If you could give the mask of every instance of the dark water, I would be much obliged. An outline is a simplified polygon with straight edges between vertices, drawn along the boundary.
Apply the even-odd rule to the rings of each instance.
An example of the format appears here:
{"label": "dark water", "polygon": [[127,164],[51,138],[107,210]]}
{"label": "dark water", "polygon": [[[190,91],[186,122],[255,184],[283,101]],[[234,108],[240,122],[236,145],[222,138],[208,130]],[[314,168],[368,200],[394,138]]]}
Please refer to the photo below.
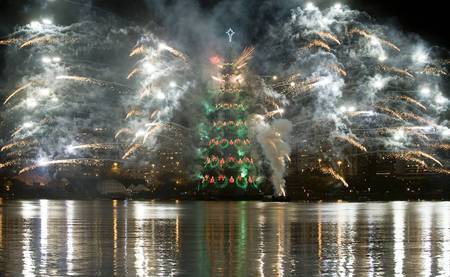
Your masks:
{"label": "dark water", "polygon": [[200,276],[445,276],[450,276],[450,202],[334,203],[316,203],[201,202],[65,201],[3,201],[0,207],[0,276],[60,276],[71,275],[94,276],[168,276],[177,275]]}

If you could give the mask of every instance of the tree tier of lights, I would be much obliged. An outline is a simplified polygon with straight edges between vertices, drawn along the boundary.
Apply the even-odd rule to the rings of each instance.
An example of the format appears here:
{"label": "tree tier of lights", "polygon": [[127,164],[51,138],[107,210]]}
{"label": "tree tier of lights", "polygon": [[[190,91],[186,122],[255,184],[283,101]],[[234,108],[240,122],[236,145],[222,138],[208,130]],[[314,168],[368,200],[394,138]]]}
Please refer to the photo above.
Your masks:
{"label": "tree tier of lights", "polygon": [[246,121],[248,117],[248,106],[249,102],[248,95],[241,85],[242,81],[240,69],[236,62],[221,65],[221,76],[217,79],[220,84],[218,88],[212,90],[214,103],[205,102],[204,106],[209,123],[201,126],[202,139],[205,146],[201,149],[201,154],[203,161],[203,166],[199,189],[205,191],[231,191],[238,190],[253,193],[259,191],[259,183],[257,180],[257,166],[252,155],[252,147],[253,143],[248,136],[248,127]]}

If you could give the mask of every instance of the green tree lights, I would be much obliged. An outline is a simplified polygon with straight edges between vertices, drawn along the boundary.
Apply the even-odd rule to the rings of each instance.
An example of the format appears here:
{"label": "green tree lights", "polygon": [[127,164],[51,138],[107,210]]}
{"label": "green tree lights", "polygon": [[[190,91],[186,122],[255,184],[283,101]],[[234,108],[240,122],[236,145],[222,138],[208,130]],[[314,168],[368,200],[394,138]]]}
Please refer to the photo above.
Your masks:
{"label": "green tree lights", "polygon": [[216,88],[210,91],[210,101],[205,101],[202,106],[209,122],[198,125],[203,147],[200,149],[202,166],[202,172],[198,174],[199,178],[199,190],[221,193],[221,191],[250,193],[259,192],[258,168],[252,154],[253,141],[248,136],[248,128],[247,124],[248,110],[251,102],[243,84],[242,70],[250,56],[245,50],[243,54],[248,55],[243,60],[242,55],[233,63],[217,63],[218,67],[221,68],[220,77],[213,77],[219,84]]}

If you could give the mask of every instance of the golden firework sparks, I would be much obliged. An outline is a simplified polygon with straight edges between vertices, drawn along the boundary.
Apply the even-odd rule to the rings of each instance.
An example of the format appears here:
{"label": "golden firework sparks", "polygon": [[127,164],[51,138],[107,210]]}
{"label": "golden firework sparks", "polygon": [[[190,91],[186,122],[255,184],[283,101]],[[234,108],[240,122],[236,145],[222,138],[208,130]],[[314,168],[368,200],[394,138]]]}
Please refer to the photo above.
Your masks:
{"label": "golden firework sparks", "polygon": [[300,76],[297,74],[295,74],[280,82],[279,82],[272,87],[276,88],[280,88],[282,89],[282,93],[288,95],[297,95],[299,94],[308,92],[313,89],[316,83],[320,81],[319,77],[310,78],[303,81],[295,80]]}
{"label": "golden firework sparks", "polygon": [[4,163],[0,163],[0,169],[8,167],[15,166],[21,163],[19,162],[21,161],[16,160],[12,160],[14,161],[9,161]]}
{"label": "golden firework sparks", "polygon": [[404,120],[400,114],[400,113],[397,112],[390,109],[386,107],[378,106],[376,106],[376,109],[380,112],[389,115],[389,116],[403,121]]}
{"label": "golden firework sparks", "polygon": [[450,149],[450,144],[435,144],[431,146],[434,148],[436,148],[442,150],[449,151]]}
{"label": "golden firework sparks", "polygon": [[425,106],[418,101],[410,97],[406,96],[401,96],[396,98],[399,99],[404,100],[404,101],[417,106],[423,110],[425,111],[428,109]]}
{"label": "golden firework sparks", "polygon": [[220,83],[224,82],[225,81],[221,78],[216,76],[211,76],[211,78],[215,81],[219,82]]}
{"label": "golden firework sparks", "polygon": [[317,48],[321,48],[327,51],[331,51],[331,47],[325,42],[321,40],[314,40],[309,43],[309,44],[305,46],[305,48],[310,49],[317,47]]}
{"label": "golden firework sparks", "polygon": [[144,145],[148,137],[155,133],[162,125],[161,123],[151,123],[146,132],[146,133],[143,138],[143,143]]}
{"label": "golden firework sparks", "polygon": [[389,158],[411,162],[421,165],[423,167],[427,167],[427,164],[422,160],[418,158],[411,155],[408,155],[404,153],[391,153],[393,154],[385,155]]}
{"label": "golden firework sparks", "polygon": [[127,114],[125,118],[126,119],[130,118],[128,117],[136,116],[140,116],[144,115],[144,112],[141,110],[136,108],[131,110],[127,113]]}
{"label": "golden firework sparks", "polygon": [[450,175],[450,171],[449,169],[439,168],[428,168],[427,170],[430,172],[446,175]]}
{"label": "golden firework sparks", "polygon": [[419,150],[415,151],[409,151],[404,154],[407,156],[413,156],[422,157],[433,161],[438,164],[442,167],[443,165],[440,161],[431,155],[422,151],[418,151]]}
{"label": "golden firework sparks", "polygon": [[181,52],[163,43],[160,43],[159,45],[159,49],[167,51],[176,57],[181,59],[182,60],[183,60],[186,64],[188,60],[186,56]]}
{"label": "golden firework sparks", "polygon": [[137,46],[139,47],[135,47],[131,52],[129,56],[132,57],[136,55],[144,54],[146,49],[145,48],[144,46]]}
{"label": "golden firework sparks", "polygon": [[87,77],[80,76],[68,75],[60,75],[55,78],[58,80],[70,80],[84,82],[90,82],[94,83],[94,80]]}
{"label": "golden firework sparks", "polygon": [[127,79],[129,79],[142,70],[138,69],[140,68],[136,68],[134,69],[127,75]]}
{"label": "golden firework sparks", "polygon": [[26,84],[21,86],[11,93],[5,100],[3,104],[9,103],[8,102],[9,100],[17,94],[22,91],[23,91],[29,87],[34,83],[32,82],[30,82]]}
{"label": "golden firework sparks", "polygon": [[354,112],[347,112],[346,115],[350,117],[354,117],[358,116],[363,115],[371,116],[375,114],[374,113],[373,111],[356,111]]}
{"label": "golden firework sparks", "polygon": [[282,114],[284,113],[284,109],[279,109],[272,111],[265,114],[264,117],[266,118],[270,118],[276,115],[277,114],[283,115]]}
{"label": "golden firework sparks", "polygon": [[345,77],[347,76],[347,72],[339,65],[337,64],[333,64],[329,66],[331,67],[330,68],[334,70],[340,74],[341,76]]}
{"label": "golden firework sparks", "polygon": [[428,120],[423,117],[422,117],[410,112],[403,112],[399,113],[403,120],[409,119],[410,120],[414,120],[418,122],[424,123],[428,125],[434,125],[434,123],[430,120]]}
{"label": "golden firework sparks", "polygon": [[103,160],[97,159],[64,159],[60,160],[53,160],[40,162],[38,163],[24,168],[19,171],[19,175],[27,172],[32,171],[38,168],[51,166],[52,165],[67,165],[88,166],[92,167],[96,166],[100,166],[103,164]]}
{"label": "golden firework sparks", "polygon": [[0,45],[11,45],[16,43],[20,40],[13,38],[10,39],[0,40]]}
{"label": "golden firework sparks", "polygon": [[325,174],[327,174],[331,176],[336,180],[340,181],[345,187],[347,187],[349,186],[345,179],[334,170],[333,168],[325,166],[326,167],[321,167],[321,172]]}
{"label": "golden firework sparks", "polygon": [[150,118],[151,119],[152,119],[161,112],[159,111],[161,110],[157,109],[151,113]]}
{"label": "golden firework sparks", "polygon": [[127,128],[124,128],[120,129],[117,133],[116,131],[115,138],[116,139],[123,133],[131,134],[133,133],[131,129]]}
{"label": "golden firework sparks", "polygon": [[255,48],[253,47],[246,47],[241,54],[233,63],[233,64],[235,68],[240,69],[244,67],[252,57],[255,50]]}
{"label": "golden firework sparks", "polygon": [[446,70],[436,67],[437,66],[428,65],[422,70],[417,73],[423,74],[435,76],[439,77],[442,76],[447,76],[448,74]]}
{"label": "golden firework sparks", "polygon": [[51,43],[55,41],[55,38],[50,36],[38,36],[40,37],[35,37],[27,41],[20,45],[20,49],[36,44],[45,43]]}
{"label": "golden firework sparks", "polygon": [[415,79],[414,75],[413,75],[409,72],[406,70],[394,67],[392,67],[384,65],[379,65],[379,68],[383,71],[390,73],[396,74],[403,77],[408,77],[414,79]]}
{"label": "golden firework sparks", "polygon": [[105,150],[111,150],[116,148],[117,146],[117,144],[99,143],[95,143],[91,144],[87,144],[71,146],[69,147],[73,150],[84,149]]}
{"label": "golden firework sparks", "polygon": [[350,136],[338,136],[337,138],[347,142],[364,152],[368,152],[367,151],[366,147],[365,147],[354,138]]}
{"label": "golden firework sparks", "polygon": [[144,144],[136,143],[132,145],[126,152],[122,157],[121,159],[126,159],[142,146]]}
{"label": "golden firework sparks", "polygon": [[23,140],[22,140],[4,145],[0,150],[2,152],[7,151],[15,147],[23,147],[31,144],[34,141],[27,139]]}
{"label": "golden firework sparks", "polygon": [[353,29],[349,31],[349,35],[357,34],[358,35],[365,37],[365,38],[375,40],[380,42],[380,43],[385,45],[399,52],[401,51],[400,48],[391,42],[380,38],[363,30],[357,28],[353,28]]}
{"label": "golden firework sparks", "polygon": [[327,39],[332,41],[339,45],[341,44],[341,43],[335,35],[329,32],[325,32],[323,31],[321,32],[315,32],[323,39]]}

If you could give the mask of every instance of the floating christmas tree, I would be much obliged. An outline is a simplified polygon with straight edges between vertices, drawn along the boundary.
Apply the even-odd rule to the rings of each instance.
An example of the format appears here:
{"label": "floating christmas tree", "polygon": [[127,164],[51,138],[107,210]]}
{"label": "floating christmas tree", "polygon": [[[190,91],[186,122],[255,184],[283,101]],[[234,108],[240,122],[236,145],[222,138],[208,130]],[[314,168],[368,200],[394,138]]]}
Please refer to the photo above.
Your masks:
{"label": "floating christmas tree", "polygon": [[254,50],[253,48],[246,48],[236,60],[230,63],[222,62],[221,58],[217,57],[211,58],[211,62],[221,70],[219,76],[212,76],[217,84],[210,90],[211,100],[203,103],[208,120],[207,124],[202,124],[200,129],[203,146],[200,150],[202,159],[202,172],[199,183],[199,189],[216,194],[229,193],[235,195],[259,193],[258,169],[252,153],[252,147],[253,143],[248,136],[247,118],[251,107],[251,97],[246,91],[243,75],[245,66],[251,57]]}

